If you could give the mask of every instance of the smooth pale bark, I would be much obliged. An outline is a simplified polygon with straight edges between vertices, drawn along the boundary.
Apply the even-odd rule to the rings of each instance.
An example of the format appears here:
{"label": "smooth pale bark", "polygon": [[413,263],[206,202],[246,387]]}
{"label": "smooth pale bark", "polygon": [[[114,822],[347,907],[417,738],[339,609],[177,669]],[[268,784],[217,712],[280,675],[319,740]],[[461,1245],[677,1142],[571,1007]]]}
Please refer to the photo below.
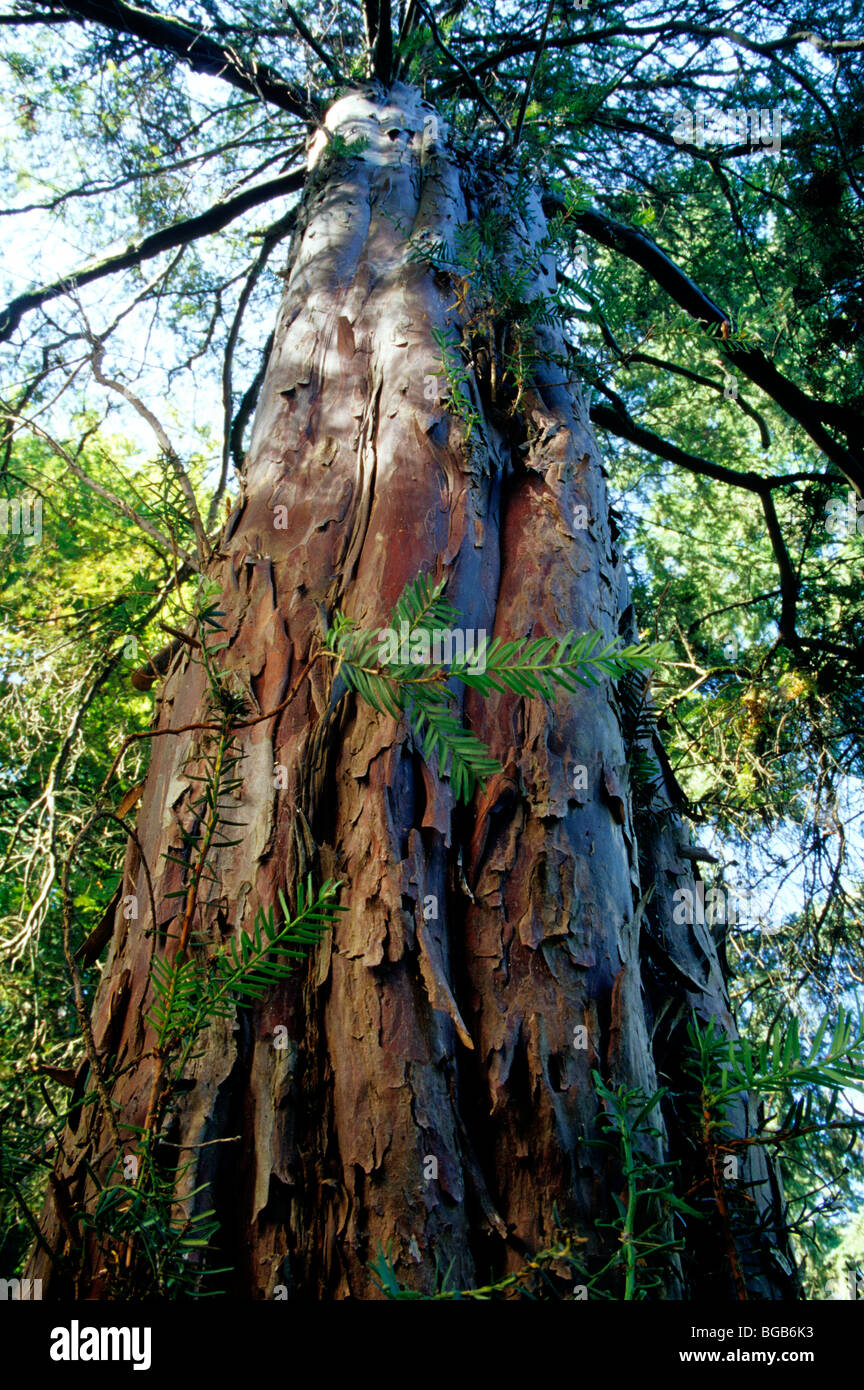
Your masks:
{"label": "smooth pale bark", "polygon": [[[305,972],[236,1022],[213,1026],[190,1073],[196,1083],[167,1118],[171,1136],[196,1163],[183,1177],[186,1190],[205,1182],[223,1221],[221,1262],[235,1264],[231,1293],[265,1299],[283,1284],[293,1298],[374,1298],[367,1263],[390,1244],[400,1279],[423,1291],[435,1288],[435,1263],[462,1287],[514,1268],[553,1239],[557,1223],[575,1225],[592,1257],[615,1243],[597,1224],[610,1219],[621,1173],[602,1151],[579,1143],[598,1134],[592,1067],[616,1084],[652,1089],[674,1071],[688,1008],[733,1028],[715,944],[705,928],[673,925],[672,892],[692,883],[691,865],[677,853],[686,837],[674,816],[638,852],[618,706],[609,682],[549,706],[512,697],[465,700],[464,716],[505,767],[466,810],[417,751],[405,726],[351,698],[331,702],[332,669],[319,660],[284,713],[240,732],[242,844],[214,855],[218,903],[203,914],[211,938],[250,929],[256,909],[309,870],[343,879],[347,911]],[[550,356],[511,420],[471,381],[480,423],[469,433],[448,405],[433,331],[459,319],[454,282],[411,253],[419,238],[452,243],[458,225],[511,196],[508,169],[482,170],[449,146],[432,107],[400,85],[388,95],[354,92],[330,110],[327,129],[365,147],[333,164],[318,135],[241,491],[213,572],[222,584],[229,647],[219,658],[264,713],[286,699],[337,606],[368,627],[381,626],[404,585],[421,571],[444,574],[465,626],[513,639],[589,629],[631,637],[632,613],[622,560],[613,543],[603,468],[581,393],[550,357],[561,345],[557,329],[539,330]],[[153,938],[143,871],[130,847],[123,890],[143,904],[137,922],[119,918],[93,1015],[97,1043],[128,1069],[112,1092],[126,1122],[142,1124],[152,1073],[151,1038],[142,1018]],[[180,869],[162,857],[178,850],[191,792],[187,765],[202,734],[156,738],[137,830],[154,877],[160,934],[176,919]],[[201,667],[180,656],[163,686],[158,727],[178,727],[208,717]],[[57,1172],[74,1199],[85,1195],[84,1153],[105,1165],[109,1138],[92,1115],[66,1136],[68,1160]],[[666,1296],[691,1296],[712,1279],[731,1297],[721,1246],[709,1231],[694,1262],[671,1274]],[[546,228],[537,196],[522,217],[514,211],[517,251],[536,244]],[[747,1262],[754,1296],[781,1296],[759,1254]],[[553,290],[556,267],[547,259],[536,285]],[[672,1132],[670,1145],[690,1162],[688,1145]],[[47,1229],[63,1242],[51,1199]],[[48,1262],[37,1254],[33,1271],[49,1281]],[[287,788],[274,787],[274,766],[286,768]],[[281,1024],[290,1045],[273,1046]]]}

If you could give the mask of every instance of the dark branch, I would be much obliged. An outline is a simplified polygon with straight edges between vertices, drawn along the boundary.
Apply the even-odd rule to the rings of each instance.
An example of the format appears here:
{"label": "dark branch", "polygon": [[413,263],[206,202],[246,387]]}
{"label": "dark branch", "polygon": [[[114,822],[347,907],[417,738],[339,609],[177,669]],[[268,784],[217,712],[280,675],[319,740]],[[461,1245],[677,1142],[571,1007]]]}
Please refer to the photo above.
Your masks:
{"label": "dark branch", "polygon": [[[692,472],[746,490],[759,496],[765,517],[767,530],[780,578],[781,613],[778,620],[779,640],[790,651],[799,653],[801,645],[816,646],[814,642],[800,638],[796,630],[797,612],[800,584],[786,546],[773,498],[773,489],[799,480],[796,475],[767,478],[751,472],[740,473],[691,454],[640,425],[630,417],[622,400],[613,392],[605,389],[612,405],[598,404],[592,406],[590,414],[593,423],[659,457],[683,467]],[[851,648],[842,648],[842,654],[859,665],[862,654]],[[840,654],[841,649],[833,648],[834,654]]]}
{"label": "dark branch", "polygon": [[[623,116],[616,110],[611,112],[599,111],[594,119],[598,127],[625,134],[639,134],[665,147],[707,162],[717,159],[724,160],[756,156],[764,153],[764,148],[759,141],[750,140],[716,148],[703,147],[675,137],[670,133],[636,120]],[[783,132],[783,149],[785,153],[805,146],[812,148],[813,140],[809,133],[805,140],[793,133]]]}
{"label": "dark branch", "polygon": [[140,39],[153,48],[174,54],[199,73],[220,78],[239,90],[257,97],[306,121],[316,119],[319,113],[304,91],[267,65],[242,55],[229,45],[221,45],[202,31],[182,21],[161,16],[149,9],[120,0],[57,0],[57,8],[82,19]]}
{"label": "dark branch", "polygon": [[771,492],[764,489],[760,494],[768,532],[780,576],[781,592],[781,612],[778,624],[780,639],[789,650],[795,651],[799,645],[796,629],[797,605],[799,590],[799,583],[790,559],[785,543]]}
{"label": "dark branch", "polygon": [[516,123],[513,136],[513,144],[518,146],[533,84],[547,38],[548,28],[554,5],[556,0],[549,0],[546,11],[537,48],[521,99]]}
{"label": "dark branch", "polygon": [[0,25],[7,26],[18,26],[38,24],[54,25],[73,22],[75,16],[53,14],[49,12],[43,13],[17,14],[0,14]]}
{"label": "dark branch", "polygon": [[403,53],[403,47],[416,26],[418,13],[416,0],[408,0],[408,4],[398,33],[396,46],[397,54],[394,69],[394,80],[398,79],[402,73]]}
{"label": "dark branch", "polygon": [[[692,381],[716,393],[725,394],[725,383],[720,383],[705,375],[668,360],[637,350],[627,355],[625,365],[636,363],[656,366],[671,373]],[[759,430],[762,449],[769,449],[771,442],[770,432],[764,419],[741,395],[736,395],[733,401],[734,405],[755,422]]]}
{"label": "dark branch", "polygon": [[[599,300],[584,284],[576,287],[571,279],[559,272],[558,281],[574,289],[592,305],[594,318],[599,326],[604,341],[611,350],[622,367],[629,370],[633,363],[655,366],[672,374],[677,375],[725,396],[726,385],[680,364],[639,350],[623,349],[615,337],[602,311]],[[737,393],[733,403],[754,421],[759,428],[762,447],[768,449],[771,443],[771,436],[765,419]]]}
{"label": "dark branch", "polygon": [[782,487],[793,486],[803,482],[823,483],[832,481],[830,475],[811,472],[800,472],[769,476],[764,476],[752,471],[737,471],[690,453],[636,422],[630,415],[622,398],[609,388],[602,385],[601,389],[612,405],[597,403],[591,407],[591,418],[593,423],[663,459],[681,466],[692,472],[761,495]]}
{"label": "dark branch", "polygon": [[290,19],[306,43],[324,64],[336,83],[341,84],[344,78],[338,67],[323,45],[319,43],[301,17],[290,4],[287,0],[281,0],[281,7]]}
{"label": "dark branch", "polygon": [[254,186],[231,198],[217,203],[207,210],[193,217],[176,222],[131,244],[122,252],[86,266],[65,277],[16,297],[0,313],[0,342],[8,341],[25,314],[49,301],[110,274],[125,270],[167,250],[216,232],[248,210],[264,202],[301,190],[306,176],[305,170],[299,170]]}
{"label": "dark branch", "polygon": [[244,462],[243,441],[245,430],[254,412],[266,372],[272,350],[275,334],[271,332],[264,347],[256,374],[243,396],[231,425],[229,437],[231,456],[238,474],[242,473]]}
{"label": "dark branch", "polygon": [[372,52],[372,73],[383,85],[388,85],[392,79],[393,65],[393,44],[391,0],[376,0],[377,18],[377,27]]}
{"label": "dark branch", "polygon": [[690,453],[633,420],[620,397],[606,388],[605,394],[611,399],[612,405],[600,403],[592,405],[590,415],[593,423],[615,435],[657,456],[697,474],[759,494],[766,485],[766,480],[754,472],[740,472]]}
{"label": "dark branch", "polygon": [[[677,36],[685,39],[714,41],[721,40],[763,57],[774,58],[777,53],[795,47],[801,43],[810,43],[824,51],[858,51],[864,48],[864,40],[839,41],[821,40],[816,35],[800,32],[777,40],[760,43],[737,31],[694,24],[686,21],[665,21],[638,27],[628,24],[617,24],[601,29],[580,28],[576,33],[561,33],[547,39],[544,46],[550,50],[565,51],[575,48],[614,45],[622,38],[632,43],[660,35],[671,39]],[[528,35],[515,39],[508,33],[488,32],[479,46],[489,55],[469,66],[470,76],[477,77],[498,69],[505,61],[536,52],[540,44],[539,38]],[[455,75],[440,83],[435,92],[440,95],[453,95],[461,86],[461,79]]]}
{"label": "dark branch", "polygon": [[743,348],[730,339],[730,318],[642,231],[618,222],[593,209],[574,214],[572,222],[595,241],[626,256],[647,271],[660,287],[696,321],[719,332],[717,346],[723,357],[763,390],[780,408],[797,421],[822,451],[842,472],[860,496],[864,496],[864,456],[843,446],[828,433],[824,422],[831,419],[838,407],[817,401],[784,376],[760,350]]}
{"label": "dark branch", "polygon": [[258,255],[249,272],[240,295],[230,329],[224,355],[222,380],[223,388],[223,444],[221,470],[218,485],[211,500],[208,516],[208,526],[212,527],[215,522],[220,502],[226,488],[231,451],[233,392],[233,357],[243,318],[254,288],[272,253],[293,226],[296,219],[296,210],[292,209],[268,229],[263,238]]}
{"label": "dark branch", "polygon": [[367,55],[369,62],[369,71],[371,74],[372,58],[377,38],[379,15],[379,7],[378,0],[363,0],[362,8]]}
{"label": "dark branch", "polygon": [[441,35],[434,17],[421,0],[416,0],[417,7],[429,25],[435,44],[452,64],[462,73],[468,85],[467,89],[483,106],[503,131],[508,141],[512,141],[512,133],[508,122],[495,108],[489,100],[479,83],[473,76],[459,57],[447,46]]}

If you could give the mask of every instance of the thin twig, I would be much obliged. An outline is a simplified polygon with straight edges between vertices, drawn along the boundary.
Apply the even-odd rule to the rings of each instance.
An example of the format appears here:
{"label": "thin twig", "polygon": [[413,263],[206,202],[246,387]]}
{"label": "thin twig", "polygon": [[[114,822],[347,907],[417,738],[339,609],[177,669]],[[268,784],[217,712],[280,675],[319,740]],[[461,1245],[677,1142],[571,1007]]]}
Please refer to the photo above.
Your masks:
{"label": "thin twig", "polygon": [[150,426],[164,455],[168,461],[178,481],[186,501],[195,537],[199,568],[203,569],[211,556],[212,552],[200,514],[191,481],[178,453],[160,420],[138,396],[122,382],[106,376],[102,369],[105,349],[102,341],[90,331],[85,319],[87,338],[92,348],[91,361],[93,373],[98,383],[124,398]]}

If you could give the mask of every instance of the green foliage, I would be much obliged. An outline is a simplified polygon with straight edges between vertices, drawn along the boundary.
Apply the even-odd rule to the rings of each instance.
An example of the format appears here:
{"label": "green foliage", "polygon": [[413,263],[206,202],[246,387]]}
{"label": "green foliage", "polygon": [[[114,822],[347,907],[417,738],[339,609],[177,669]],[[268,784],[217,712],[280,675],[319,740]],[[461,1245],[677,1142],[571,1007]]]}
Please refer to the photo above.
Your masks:
{"label": "green foliage", "polygon": [[[731,1041],[718,1030],[713,1019],[702,1026],[694,1016],[688,1027],[688,1044],[683,1069],[693,1082],[693,1127],[709,1162],[756,1144],[771,1149],[782,1157],[787,1206],[787,1226],[804,1267],[803,1274],[813,1297],[826,1279],[825,1253],[842,1244],[835,1214],[841,1205],[830,1189],[843,1191],[843,1177],[854,1175],[843,1160],[860,1155],[864,1120],[851,1102],[851,1092],[864,1091],[864,1020],[841,1007],[836,1017],[829,1011],[815,1026],[808,1043],[802,1040],[798,1020],[777,1018],[767,1038],[754,1046],[746,1036]],[[755,1132],[744,1140],[736,1136],[731,1125],[731,1109],[749,1096],[765,1100]],[[734,1243],[736,1231],[730,1226],[730,1238]]]}
{"label": "green foliage", "polygon": [[231,940],[210,953],[179,954],[170,962],[154,953],[150,974],[150,1005],[147,1017],[157,1036],[157,1055],[164,1066],[159,1105],[147,1128],[128,1130],[137,1144],[132,1181],[120,1178],[123,1156],[119,1155],[104,1180],[98,1184],[95,1200],[80,1212],[83,1225],[99,1239],[115,1298],[187,1298],[217,1294],[212,1279],[228,1270],[216,1267],[206,1255],[218,1246],[219,1228],[213,1209],[195,1209],[203,1187],[177,1198],[177,1181],[192,1162],[180,1165],[165,1156],[165,1141],[159,1130],[159,1118],[183,1082],[186,1067],[207,1027],[266,997],[273,986],[291,975],[298,960],[304,960],[344,909],[336,901],[340,884],[329,879],[316,890],[311,877],[298,886],[296,911],[292,914],[281,891],[278,898],[284,921],[278,925],[272,908],[258,910],[252,933]]}
{"label": "green foliage", "polygon": [[579,688],[597,685],[604,678],[615,679],[630,671],[648,672],[665,659],[669,649],[663,644],[635,644],[622,647],[614,640],[603,645],[601,633],[595,631],[580,635],[570,632],[559,638],[542,638],[524,642],[507,642],[497,637],[484,649],[485,671],[478,670],[478,662],[454,663],[450,673],[486,696],[493,690],[514,692],[528,697],[555,698],[555,686],[576,694]]}
{"label": "green foliage", "polygon": [[592,1073],[596,1093],[603,1106],[601,1121],[607,1140],[594,1141],[612,1148],[619,1157],[624,1185],[623,1195],[612,1193],[617,1213],[615,1221],[599,1223],[617,1234],[617,1249],[608,1264],[592,1278],[598,1288],[617,1270],[623,1272],[623,1301],[640,1301],[650,1297],[653,1291],[668,1286],[669,1259],[683,1248],[683,1240],[671,1237],[671,1212],[697,1218],[698,1214],[674,1189],[673,1182],[678,1163],[660,1162],[651,1147],[664,1136],[652,1121],[666,1092],[664,1087],[649,1096],[640,1088],[608,1087],[597,1070]]}
{"label": "green foliage", "polygon": [[447,331],[434,328],[431,333],[439,351],[441,368],[446,384],[447,398],[451,407],[466,426],[466,440],[470,439],[473,429],[482,427],[482,417],[470,399],[470,374],[461,356],[461,342],[451,329]]}
{"label": "green foliage", "polygon": [[[685,1246],[683,1234],[674,1235],[674,1222],[704,1221],[711,1213],[711,1202],[681,1191],[681,1164],[658,1158],[665,1136],[659,1120],[664,1099],[673,1099],[665,1086],[650,1094],[640,1087],[611,1087],[595,1069],[591,1076],[600,1105],[600,1137],[580,1142],[606,1151],[620,1170],[622,1188],[612,1194],[614,1217],[596,1222],[598,1228],[612,1233],[612,1254],[604,1263],[574,1254],[573,1245],[585,1242],[572,1231],[563,1231],[555,1247],[538,1253],[523,1270],[482,1287],[458,1290],[448,1287],[449,1273],[436,1272],[436,1293],[425,1295],[402,1286],[390,1252],[381,1250],[369,1270],[388,1299],[464,1300],[538,1296],[556,1298],[569,1296],[560,1276],[564,1264],[589,1300],[644,1301],[667,1287]],[[841,1128],[854,1138],[864,1122],[843,1108],[843,1092],[849,1088],[864,1090],[864,1023],[843,1010],[832,1030],[826,1016],[807,1046],[803,1045],[795,1022],[753,1049],[746,1039],[726,1037],[713,1018],[703,1025],[694,1014],[688,1026],[683,1069],[695,1081],[691,1095],[694,1143],[701,1150],[702,1178],[695,1186],[710,1185],[719,1158],[753,1144],[789,1150],[794,1161],[796,1145],[806,1134]],[[751,1096],[782,1097],[786,1107],[783,1116],[764,1116],[759,1131],[743,1140],[729,1129],[729,1107]],[[813,1092],[827,1091],[832,1101],[827,1120],[814,1120]],[[540,1295],[530,1281],[538,1270],[544,1275]],[[729,1226],[731,1258],[737,1260],[734,1228]]]}
{"label": "green foliage", "polygon": [[337,613],[324,641],[347,685],[378,711],[399,718],[404,714],[420,740],[425,759],[436,756],[441,774],[450,777],[456,797],[468,801],[479,783],[501,768],[476,735],[465,729],[453,712],[455,697],[448,683],[454,680],[487,698],[496,693],[512,692],[525,698],[554,699],[557,687],[571,693],[632,670],[646,671],[664,658],[663,646],[604,644],[598,632],[516,641],[495,638],[448,662],[431,660],[434,635],[451,628],[459,616],[443,599],[446,579],[433,582],[423,574],[407,586],[393,610],[389,630],[405,643],[407,657],[419,651],[420,661],[382,660],[382,635],[362,629],[342,613]]}
{"label": "green foliage", "polygon": [[164,1049],[180,1036],[196,1014],[200,994],[197,962],[190,958],[171,963],[155,955],[151,967],[151,991],[153,1002],[147,1015],[147,1020],[156,1032],[159,1046]]}
{"label": "green foliage", "polygon": [[[222,1291],[214,1281],[228,1270],[205,1263],[203,1256],[218,1238],[219,1227],[212,1209],[193,1210],[204,1189],[194,1188],[181,1200],[175,1199],[176,1170],[164,1177],[158,1174],[144,1187],[123,1180],[119,1160],[109,1173],[91,1208],[82,1212],[82,1227],[97,1240],[107,1255],[106,1270],[114,1298],[132,1301],[174,1300],[218,1296]],[[134,1248],[137,1257],[127,1263],[122,1252]],[[180,1165],[181,1172],[190,1167],[189,1163]]]}
{"label": "green foliage", "polygon": [[298,884],[296,913],[292,914],[280,889],[278,897],[284,921],[278,925],[273,908],[259,908],[251,933],[232,938],[208,957],[189,956],[169,962],[154,954],[150,980],[152,1001],[147,1019],[156,1030],[160,1049],[180,1048],[180,1069],[199,1033],[218,1017],[233,1017],[238,1004],[245,1006],[263,998],[273,986],[293,973],[296,960],[305,960],[325,932],[331,929],[338,913],[346,909],[335,902],[341,884],[329,879],[316,890],[310,876],[306,884]]}
{"label": "green foliage", "polygon": [[296,912],[292,915],[280,889],[278,896],[284,920],[281,928],[275,921],[273,909],[259,909],[252,935],[241,939],[239,948],[233,939],[215,959],[211,992],[206,1002],[207,1011],[224,1008],[223,1001],[232,996],[242,996],[244,1003],[263,998],[273,985],[293,972],[292,960],[305,959],[327,931],[331,929],[337,914],[348,909],[335,902],[340,883],[329,879],[315,891],[311,875],[305,884],[298,884]]}
{"label": "green foliage", "polygon": [[[156,613],[174,613],[160,596],[171,575],[171,562],[149,546],[136,527],[69,475],[43,442],[20,434],[7,454],[6,495],[40,497],[44,508],[41,543],[28,548],[14,535],[1,537],[3,576],[0,600],[0,932],[3,953],[0,992],[0,1267],[15,1270],[34,1236],[25,1209],[38,1213],[53,1134],[68,1114],[70,1092],[55,1076],[79,1068],[81,1044],[60,937],[59,869],[123,736],[147,728],[153,703],[130,687],[124,676],[163,641],[156,627]],[[71,865],[70,891],[82,940],[97,927],[120,882],[125,835],[120,824],[106,820]],[[105,432],[94,438],[92,418],[83,418],[79,462],[90,476],[131,503],[159,493],[159,468],[136,444]],[[145,761],[141,745],[129,748],[121,773],[127,787],[143,780]],[[99,966],[81,963],[82,984],[90,998],[99,980]]]}
{"label": "green foliage", "polygon": [[850,1012],[841,1008],[833,1023],[828,1013],[821,1020],[807,1048],[802,1045],[798,1021],[793,1017],[784,1028],[778,1023],[771,1036],[756,1050],[745,1037],[732,1041],[717,1036],[713,1018],[702,1028],[694,1018],[687,1031],[695,1059],[694,1073],[699,1076],[706,1101],[712,1109],[722,1111],[734,1097],[747,1093],[760,1094],[786,1093],[801,1087],[827,1087],[836,1095],[843,1087],[864,1090],[864,1017],[856,1022]]}
{"label": "green foliage", "polygon": [[428,1296],[401,1285],[392,1258],[392,1242],[387,1254],[381,1248],[368,1269],[388,1300],[483,1301],[514,1298],[557,1300],[642,1301],[667,1284],[670,1265],[683,1243],[671,1235],[672,1213],[695,1218],[699,1215],[674,1189],[673,1180],[678,1164],[658,1162],[655,1144],[662,1134],[653,1122],[666,1091],[664,1087],[649,1096],[640,1088],[609,1087],[596,1069],[591,1076],[600,1106],[601,1137],[581,1143],[603,1149],[620,1170],[623,1187],[622,1194],[614,1193],[615,1219],[597,1222],[597,1228],[613,1232],[611,1257],[602,1262],[576,1251],[588,1241],[573,1231],[560,1231],[554,1244],[534,1255],[521,1269],[485,1285],[462,1290],[449,1287],[450,1271],[436,1270],[436,1291]]}
{"label": "green foliage", "polygon": [[456,226],[453,245],[422,233],[408,238],[408,260],[425,263],[451,284],[457,298],[451,308],[460,310],[459,326],[431,330],[438,347],[450,405],[466,425],[466,439],[482,419],[470,399],[471,380],[478,379],[496,407],[513,415],[538,364],[560,361],[537,337],[538,328],[565,325],[574,314],[569,290],[537,288],[544,258],[560,246],[566,225],[580,204],[577,193],[568,198],[565,211],[553,219],[546,236],[531,246],[525,236],[532,183],[526,163],[521,160],[507,183],[507,207],[483,207],[475,219]]}
{"label": "green foliage", "polygon": [[560,1298],[563,1289],[583,1275],[583,1268],[573,1248],[577,1242],[574,1237],[564,1235],[550,1247],[539,1252],[519,1270],[487,1285],[464,1289],[448,1288],[451,1270],[437,1271],[435,1293],[425,1295],[400,1284],[392,1258],[392,1241],[387,1252],[380,1248],[376,1257],[368,1266],[370,1274],[381,1291],[389,1301],[493,1301],[515,1297],[532,1301],[550,1296]]}

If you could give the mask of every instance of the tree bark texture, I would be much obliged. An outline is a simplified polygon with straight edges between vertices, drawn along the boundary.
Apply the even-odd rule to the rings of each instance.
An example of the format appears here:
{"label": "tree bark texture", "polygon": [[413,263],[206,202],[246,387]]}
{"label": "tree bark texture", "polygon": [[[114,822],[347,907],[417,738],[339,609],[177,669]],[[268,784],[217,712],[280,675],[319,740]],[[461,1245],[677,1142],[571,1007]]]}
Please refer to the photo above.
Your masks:
{"label": "tree bark texture", "polygon": [[[406,726],[333,688],[332,663],[316,660],[283,712],[239,731],[241,785],[234,799],[243,841],[212,856],[218,887],[199,924],[211,940],[249,930],[256,910],[309,871],[342,879],[346,912],[304,969],[262,1004],[210,1029],[188,1075],[195,1083],[166,1118],[167,1132],[195,1161],[182,1180],[221,1215],[220,1262],[235,1265],[228,1292],[239,1297],[376,1298],[367,1263],[389,1247],[401,1281],[429,1293],[439,1266],[462,1288],[518,1268],[565,1224],[580,1233],[586,1260],[609,1258],[612,1195],[621,1188],[620,1165],[582,1140],[599,1136],[592,1067],[614,1085],[675,1088],[688,1010],[734,1031],[717,947],[707,927],[673,925],[672,892],[694,882],[681,822],[672,814],[638,840],[618,704],[610,682],[554,702],[466,697],[462,715],[504,766],[467,809],[418,751]],[[368,628],[382,626],[405,584],[420,572],[443,575],[465,626],[511,640],[595,629],[631,638],[633,618],[623,562],[614,542],[603,467],[581,392],[561,368],[559,328],[537,330],[547,356],[511,417],[495,407],[479,373],[468,372],[478,423],[469,431],[449,404],[434,332],[466,318],[456,284],[415,253],[419,243],[447,242],[485,207],[508,205],[509,173],[461,154],[420,94],[398,84],[387,93],[370,86],[342,98],[327,115],[327,133],[363,146],[327,152],[328,136],[316,135],[272,350],[237,504],[212,570],[222,589],[228,646],[219,659],[263,713],[281,704],[302,674],[337,606]],[[174,863],[192,792],[188,773],[205,733],[155,738],[137,831],[156,887],[156,933],[137,849],[129,846],[123,890],[143,904],[138,920],[118,919],[92,1018],[97,1046],[123,1070],[111,1093],[125,1122],[143,1124],[154,1065],[145,1013],[151,952],[171,952],[181,868]],[[778,1192],[763,1157],[748,1154],[749,1203],[767,1230],[742,1257],[751,1298],[791,1297],[771,1259]],[[735,1296],[719,1226],[708,1225],[670,1274],[666,1297]],[[106,1166],[111,1140],[93,1110],[68,1131],[54,1183],[74,1203],[89,1191],[84,1161]],[[161,691],[157,726],[177,728],[209,718],[203,670],[186,651],[177,657]],[[699,1172],[673,1100],[656,1152]],[[534,247],[546,230],[538,195],[512,217],[518,245]],[[57,1248],[65,1239],[56,1195],[48,1198],[45,1227]],[[535,284],[554,291],[556,266],[545,256]],[[104,1286],[94,1255],[84,1293],[97,1298]],[[50,1261],[37,1251],[31,1272],[51,1283]],[[287,787],[274,786],[274,767],[286,768]]]}

